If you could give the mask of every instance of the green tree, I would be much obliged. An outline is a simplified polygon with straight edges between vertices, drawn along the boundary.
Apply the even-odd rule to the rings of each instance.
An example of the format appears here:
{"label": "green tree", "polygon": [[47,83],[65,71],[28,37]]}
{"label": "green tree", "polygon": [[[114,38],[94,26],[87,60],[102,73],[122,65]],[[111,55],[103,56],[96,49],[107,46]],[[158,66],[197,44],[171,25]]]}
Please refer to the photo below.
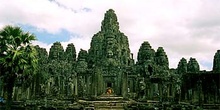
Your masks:
{"label": "green tree", "polygon": [[[10,25],[6,26],[1,30],[0,31],[0,62],[1,74],[0,74],[3,78],[3,82],[5,83],[5,88],[7,92],[7,103],[6,110],[10,110],[11,109],[12,97],[13,88],[15,83],[16,78],[19,76],[28,76],[33,74],[35,69],[36,69],[37,65],[36,51],[32,45],[31,46],[31,41],[32,41],[36,39],[34,35],[27,32],[23,32],[21,28],[16,26],[8,26]],[[27,78],[29,77],[24,77]]]}

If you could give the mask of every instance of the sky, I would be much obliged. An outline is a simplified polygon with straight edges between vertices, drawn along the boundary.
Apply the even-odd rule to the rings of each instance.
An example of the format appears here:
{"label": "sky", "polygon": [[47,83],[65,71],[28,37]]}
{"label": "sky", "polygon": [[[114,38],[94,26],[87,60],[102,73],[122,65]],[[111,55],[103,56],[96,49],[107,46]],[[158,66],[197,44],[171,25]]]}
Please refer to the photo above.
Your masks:
{"label": "sky", "polygon": [[128,38],[131,51],[134,55],[134,58],[137,59],[137,53],[141,45],[144,41],[148,41],[155,51],[159,47],[163,47],[168,56],[170,68],[176,68],[182,56],[188,60],[192,57],[197,59],[201,70],[211,70],[213,65],[213,59],[214,55],[220,48],[220,0],[0,0],[0,30],[6,25],[13,25],[20,26],[23,30],[35,34],[38,40],[33,42],[33,44],[45,48],[49,51],[52,44],[57,41],[61,42],[64,48],[64,50],[69,42],[74,44],[78,53],[81,48],[87,50],[90,48],[91,39],[94,34],[101,30],[101,22],[104,18],[104,14],[108,9],[113,9],[117,15],[120,28],[120,31],[124,33]]}

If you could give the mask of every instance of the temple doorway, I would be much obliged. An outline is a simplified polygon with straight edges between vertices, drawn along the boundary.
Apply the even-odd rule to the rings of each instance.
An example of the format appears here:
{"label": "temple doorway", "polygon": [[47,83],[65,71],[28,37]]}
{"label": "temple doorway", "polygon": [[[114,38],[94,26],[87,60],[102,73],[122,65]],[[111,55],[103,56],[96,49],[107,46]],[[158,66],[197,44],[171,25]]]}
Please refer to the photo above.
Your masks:
{"label": "temple doorway", "polygon": [[113,94],[113,84],[111,82],[107,82],[106,84],[107,88],[106,90],[106,94],[111,95],[109,94]]}
{"label": "temple doorway", "polygon": [[107,88],[108,87],[112,88],[112,83],[108,82],[107,84]]}

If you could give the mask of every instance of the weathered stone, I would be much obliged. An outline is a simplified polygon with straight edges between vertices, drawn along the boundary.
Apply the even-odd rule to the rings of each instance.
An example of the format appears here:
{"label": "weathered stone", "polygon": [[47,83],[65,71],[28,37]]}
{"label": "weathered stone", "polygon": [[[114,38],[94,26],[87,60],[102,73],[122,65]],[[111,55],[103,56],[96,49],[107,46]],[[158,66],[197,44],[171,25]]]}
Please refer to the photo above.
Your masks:
{"label": "weathered stone", "polygon": [[179,61],[177,69],[177,73],[181,75],[182,74],[187,73],[187,60],[184,58],[183,58]]}
{"label": "weathered stone", "polygon": [[151,47],[149,43],[145,41],[141,46],[138,53],[138,60],[136,64],[136,71],[137,75],[143,78],[142,80],[138,80],[139,84],[146,85],[144,90],[141,89],[142,86],[141,86],[137,89],[138,97],[142,99],[140,100],[144,100],[146,98],[151,99],[154,97],[167,97],[167,91],[166,89],[168,85],[163,81],[167,81],[170,76],[168,58],[162,47],[159,47],[156,52]]}
{"label": "weathered stone", "polygon": [[[51,97],[56,98],[65,97],[69,96],[73,94],[77,94],[76,90],[72,90],[77,86],[75,69],[75,65],[76,57],[75,48],[73,44],[68,44],[68,45],[65,52],[60,42],[55,42],[50,49],[49,54],[49,60],[46,67],[47,67],[47,72],[50,74],[45,74],[46,76],[46,81],[40,85],[46,90],[40,90],[45,92],[47,96],[47,97]],[[70,81],[71,79],[73,80],[74,79],[76,81]]]}
{"label": "weathered stone", "polygon": [[152,49],[149,43],[149,42],[146,41],[142,43],[140,49],[139,49],[137,58],[138,62],[136,63],[141,64],[142,64],[147,61],[152,61],[150,62],[154,61],[155,52],[154,49]]}
{"label": "weathered stone", "polygon": [[34,89],[34,93],[32,93],[36,95],[36,97],[41,97],[45,96],[45,87],[44,89],[47,80],[48,78],[48,70],[47,72],[48,66],[48,54],[45,48],[40,48],[39,46],[35,46],[36,51],[37,49],[38,64],[38,68],[35,76],[34,77],[34,83],[36,87]]}
{"label": "weathered stone", "polygon": [[[204,102],[219,103],[219,74],[218,74],[220,67],[220,51],[218,50],[214,56],[213,67],[213,71],[199,71],[199,65],[195,58],[190,58],[188,64],[185,58],[182,58],[179,63],[177,69],[169,69],[169,62],[166,53],[162,47],[159,47],[156,52],[154,50],[147,41],[143,42],[140,47],[137,57],[137,63],[134,62],[133,54],[130,53],[128,38],[119,29],[119,24],[114,10],[110,9],[105,14],[104,20],[102,22],[101,30],[93,36],[88,54],[86,50],[81,49],[76,60],[76,52],[74,44],[68,44],[65,52],[60,42],[55,42],[50,49],[49,56],[48,55],[46,49],[43,49],[38,46],[35,47],[38,53],[38,60],[39,62],[37,72],[33,78],[28,78],[24,84],[22,81],[25,77],[18,76],[15,87],[13,91],[14,100],[20,100],[33,99],[33,101],[28,100],[20,105],[38,106],[39,105],[49,109],[66,109],[73,103],[67,100],[76,101],[76,97],[85,99],[90,101],[82,101],[86,107],[89,102],[96,106],[97,101],[91,101],[91,99],[102,101],[105,100],[105,104],[99,102],[100,105],[106,106],[113,104],[121,107],[130,103],[131,102],[125,101],[128,97],[137,101],[132,100],[134,109],[142,108],[145,109],[156,108],[155,104],[157,104],[158,109],[180,109],[181,107],[179,101],[198,105]],[[0,97],[5,96],[5,92],[4,89],[0,88]],[[0,77],[0,87],[5,86],[2,82],[2,77]],[[34,102],[39,101],[38,103]]]}
{"label": "weathered stone", "polygon": [[138,74],[143,77],[146,77],[148,75],[152,75],[154,70],[155,64],[154,58],[155,54],[155,53],[154,49],[152,49],[149,43],[149,42],[146,41],[142,43],[139,49],[137,59],[136,70],[137,74]]}
{"label": "weathered stone", "polygon": [[119,30],[119,24],[117,20],[117,17],[114,10],[113,9],[109,9],[105,14],[104,19],[102,22],[101,31],[104,32],[110,31],[114,33],[117,33]]}
{"label": "weathered stone", "polygon": [[90,90],[88,88],[92,85],[88,84],[92,81],[88,81],[89,77],[91,77],[91,74],[89,74],[88,69],[88,65],[87,61],[88,57],[88,54],[86,50],[80,49],[79,54],[78,52],[78,57],[76,65],[76,69],[75,69],[78,75],[78,79],[77,83],[78,87],[78,93],[79,97],[84,97],[88,95],[89,94],[87,93],[92,91],[88,91]]}
{"label": "weathered stone", "polygon": [[75,62],[76,60],[76,52],[75,47],[73,43],[69,44],[68,43],[65,53],[65,59],[69,62]]}
{"label": "weathered stone", "polygon": [[155,61],[156,65],[160,66],[160,68],[164,70],[168,70],[169,69],[169,65],[168,58],[165,52],[164,51],[163,47],[159,47],[156,52],[155,55]]}
{"label": "weathered stone", "polygon": [[164,53],[164,49],[161,47],[159,47],[156,52],[155,55],[155,59],[154,57],[155,61],[156,67],[155,69],[156,73],[160,75],[165,76],[167,77],[169,74],[169,65],[168,58],[165,52]]}
{"label": "weathered stone", "polygon": [[200,67],[196,59],[194,58],[190,58],[190,59],[187,65],[187,71],[192,73],[193,72],[199,72],[200,71]]}
{"label": "weathered stone", "polygon": [[[115,15],[114,10],[110,9],[105,14],[104,20],[102,22],[101,31],[94,35],[91,42],[91,46],[88,52],[88,67],[91,69],[95,72],[93,76],[94,77],[101,77],[100,80],[103,78],[103,80],[104,86],[102,87],[97,87],[98,90],[98,88],[102,89],[99,91],[106,91],[104,90],[108,87],[114,88],[113,89],[116,94],[122,94],[122,91],[127,91],[123,84],[121,83],[123,82],[122,78],[126,73],[123,71],[124,67],[128,66],[131,62],[129,45],[127,36],[120,32],[119,28],[119,24],[117,20],[116,13]],[[99,70],[99,74],[97,74],[95,68],[100,68]],[[124,88],[125,90],[121,90]],[[97,81],[93,82],[94,83]]]}
{"label": "weathered stone", "polygon": [[218,50],[215,54],[213,62],[213,71],[216,72],[220,73],[220,50]]}
{"label": "weathered stone", "polygon": [[81,49],[78,55],[78,57],[76,66],[76,70],[78,74],[82,74],[87,72],[88,68],[87,59],[88,54],[87,56],[87,51],[86,51],[82,49]]}
{"label": "weathered stone", "polygon": [[63,47],[60,42],[57,42],[53,43],[53,44],[50,49],[49,54],[49,60],[63,60],[64,58],[64,51]]}

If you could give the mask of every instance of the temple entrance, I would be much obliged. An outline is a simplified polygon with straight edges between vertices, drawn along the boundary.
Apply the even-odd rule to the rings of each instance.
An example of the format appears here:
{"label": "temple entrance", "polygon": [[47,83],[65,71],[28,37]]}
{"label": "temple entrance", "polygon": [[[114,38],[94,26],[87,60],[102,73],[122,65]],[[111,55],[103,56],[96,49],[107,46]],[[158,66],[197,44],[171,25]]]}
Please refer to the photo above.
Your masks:
{"label": "temple entrance", "polygon": [[111,88],[112,87],[112,83],[107,82],[109,83],[106,84],[108,85],[106,86]]}
{"label": "temple entrance", "polygon": [[107,82],[106,84],[107,88],[106,90],[106,94],[109,94],[107,95],[113,94],[112,83],[111,82]]}

